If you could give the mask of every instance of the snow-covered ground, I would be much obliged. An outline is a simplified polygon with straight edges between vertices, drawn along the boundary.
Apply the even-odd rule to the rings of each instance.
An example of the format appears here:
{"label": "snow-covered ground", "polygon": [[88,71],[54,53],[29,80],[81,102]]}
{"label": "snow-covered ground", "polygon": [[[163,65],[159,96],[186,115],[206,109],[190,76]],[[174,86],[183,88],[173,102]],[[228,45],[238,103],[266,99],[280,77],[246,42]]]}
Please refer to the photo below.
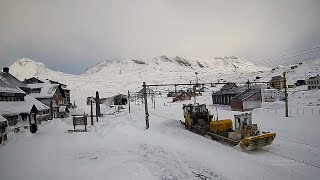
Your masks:
{"label": "snow-covered ground", "polygon": [[[258,151],[250,152],[243,152],[237,147],[228,146],[185,130],[179,121],[183,118],[182,111],[182,103],[192,103],[193,100],[184,102],[170,103],[171,98],[165,98],[157,97],[155,110],[149,103],[150,117],[150,128],[145,131],[144,106],[140,103],[131,102],[131,113],[124,109],[111,115],[114,110],[103,106],[102,111],[107,115],[96,122],[94,127],[89,125],[89,133],[67,133],[67,129],[73,129],[71,119],[55,119],[40,126],[38,134],[32,134],[25,132],[18,134],[10,134],[8,143],[0,148],[0,177],[4,180],[29,179],[113,179],[254,179],[319,179],[320,173],[320,134],[318,130],[320,123],[320,115],[308,113],[297,115],[292,115],[288,118],[284,118],[284,113],[280,111],[276,113],[268,109],[270,104],[263,104],[264,108],[253,111],[253,121],[259,124],[261,130],[276,132],[277,136],[273,144]],[[218,119],[229,118],[240,112],[230,111],[230,107],[218,106]],[[216,108],[212,106],[208,96],[196,98],[198,102],[207,104],[211,112],[216,115]],[[78,112],[89,111],[88,105],[77,108]]]}

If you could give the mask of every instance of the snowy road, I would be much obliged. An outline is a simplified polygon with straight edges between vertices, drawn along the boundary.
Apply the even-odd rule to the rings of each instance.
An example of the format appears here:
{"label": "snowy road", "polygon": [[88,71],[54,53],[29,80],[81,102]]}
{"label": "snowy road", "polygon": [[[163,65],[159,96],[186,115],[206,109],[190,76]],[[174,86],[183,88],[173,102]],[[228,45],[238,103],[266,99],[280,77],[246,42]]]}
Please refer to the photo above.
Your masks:
{"label": "snowy road", "polygon": [[[132,105],[131,115],[125,110],[114,115],[108,115],[103,118],[93,127],[89,127],[89,133],[66,133],[67,129],[72,129],[71,118],[62,120],[58,119],[42,124],[38,133],[33,135],[27,132],[11,136],[8,144],[0,148],[0,180],[13,180],[22,179],[26,180],[43,179],[53,180],[60,179],[151,179],[263,179],[317,179],[320,175],[319,165],[320,160],[319,153],[319,134],[311,132],[312,128],[318,124],[314,122],[312,127],[293,128],[298,122],[292,119],[290,126],[285,122],[279,122],[276,127],[273,122],[267,122],[264,118],[263,112],[254,112],[254,118],[259,117],[258,123],[265,129],[277,132],[277,138],[272,146],[259,151],[245,153],[237,148],[224,145],[185,130],[179,121],[183,117],[180,103],[162,105],[167,99],[159,99],[156,110],[150,107],[150,129],[145,132],[145,126],[143,106]],[[219,117],[224,118],[231,117],[236,112],[225,111],[222,106],[219,110]],[[304,132],[302,128],[309,128],[309,132]],[[288,141],[289,135],[295,142]]]}

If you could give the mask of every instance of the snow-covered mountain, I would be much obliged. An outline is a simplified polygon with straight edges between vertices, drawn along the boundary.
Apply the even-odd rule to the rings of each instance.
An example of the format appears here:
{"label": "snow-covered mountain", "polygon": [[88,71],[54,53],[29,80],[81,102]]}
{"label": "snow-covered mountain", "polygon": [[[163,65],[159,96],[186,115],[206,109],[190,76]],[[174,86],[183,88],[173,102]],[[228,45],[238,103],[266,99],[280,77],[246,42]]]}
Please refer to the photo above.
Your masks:
{"label": "snow-covered mountain", "polygon": [[199,82],[214,82],[223,81],[244,82],[248,80],[254,81],[256,76],[260,76],[262,81],[269,81],[272,76],[281,75],[283,71],[288,70],[288,75],[289,83],[294,83],[297,79],[306,78],[311,75],[315,75],[319,70],[320,58],[312,61],[305,62],[293,70],[286,66],[284,67],[280,66],[274,70],[263,67],[259,67],[250,62],[240,58],[234,57],[219,57],[204,59],[160,56],[160,57],[143,59],[139,58],[129,59],[116,59],[101,61],[98,64],[87,69],[85,73],[80,75],[72,75],[54,71],[47,68],[43,63],[24,58],[17,61],[10,66],[10,72],[21,80],[32,77],[38,77],[44,79],[50,79],[67,84],[72,93],[73,97],[77,97],[77,101],[84,103],[86,97],[94,95],[95,91],[99,91],[103,97],[110,96],[119,93],[127,93],[128,90],[133,91],[137,91],[141,89],[142,81],[148,84],[169,83],[189,83],[195,81],[195,72],[199,72],[198,76]]}
{"label": "snow-covered mountain", "polygon": [[217,71],[227,73],[246,72],[250,72],[262,70],[266,68],[256,66],[252,63],[243,59],[232,56],[230,57],[218,57],[205,59],[189,58],[177,57],[179,56],[174,57],[160,56],[160,57],[145,59],[138,58],[128,59],[116,59],[101,61],[96,65],[86,70],[86,74],[102,73],[109,72],[111,70],[115,70],[132,71],[153,69],[154,70],[166,72],[196,72]]}

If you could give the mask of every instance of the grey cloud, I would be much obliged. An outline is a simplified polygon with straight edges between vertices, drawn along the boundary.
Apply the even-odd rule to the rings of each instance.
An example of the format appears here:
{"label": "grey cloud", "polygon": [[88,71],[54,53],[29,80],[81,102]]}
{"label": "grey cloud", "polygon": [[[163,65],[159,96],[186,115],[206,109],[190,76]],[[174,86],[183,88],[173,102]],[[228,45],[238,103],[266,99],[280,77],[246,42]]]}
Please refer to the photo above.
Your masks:
{"label": "grey cloud", "polygon": [[204,0],[200,1],[184,0],[144,0],[132,1],[128,0],[100,1],[22,1],[0,1],[0,66],[9,65],[18,58],[25,57],[42,61],[52,68],[67,72],[78,73],[102,59],[121,57],[151,57],[159,55],[201,57],[226,56],[234,55],[244,57],[254,61],[282,54],[288,52],[320,45],[320,25],[318,18],[320,14],[320,1],[296,1],[292,0],[282,1],[222,1]]}

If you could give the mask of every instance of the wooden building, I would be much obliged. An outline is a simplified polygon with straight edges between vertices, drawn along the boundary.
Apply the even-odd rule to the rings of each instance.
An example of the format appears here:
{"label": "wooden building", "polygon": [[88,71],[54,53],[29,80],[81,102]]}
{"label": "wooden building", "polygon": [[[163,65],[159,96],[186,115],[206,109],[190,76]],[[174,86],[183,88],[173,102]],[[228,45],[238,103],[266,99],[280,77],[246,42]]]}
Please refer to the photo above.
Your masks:
{"label": "wooden building", "polygon": [[181,92],[177,95],[178,96],[173,97],[173,102],[179,101],[190,100],[191,100],[191,96],[193,96],[187,92],[183,91]]}
{"label": "wooden building", "polygon": [[[68,86],[59,82],[47,79],[45,80],[40,80],[39,78],[33,77],[32,78],[26,79],[23,82],[26,84],[43,84],[41,83],[48,84],[56,84],[60,85],[61,88],[63,92],[65,97],[64,98],[64,105],[67,105],[69,107],[71,105],[70,98],[70,90],[66,87]],[[33,88],[31,93],[39,93],[41,90],[41,88]]]}
{"label": "wooden building", "polygon": [[39,111],[38,118],[44,119],[48,118],[49,112],[49,107],[27,94],[25,91],[21,90],[21,88],[17,87],[17,84],[23,84],[23,83],[6,71],[6,72],[0,74],[0,115],[4,117],[8,120],[8,125],[10,126],[25,125],[29,125],[27,119],[30,118],[30,110],[34,104]]}
{"label": "wooden building", "polygon": [[237,111],[246,111],[261,107],[262,96],[261,95],[261,90],[259,89],[249,89],[239,94],[231,99],[231,109]]}
{"label": "wooden building", "polygon": [[270,81],[270,86],[276,89],[280,89],[284,88],[284,78],[281,76],[274,76]]}

